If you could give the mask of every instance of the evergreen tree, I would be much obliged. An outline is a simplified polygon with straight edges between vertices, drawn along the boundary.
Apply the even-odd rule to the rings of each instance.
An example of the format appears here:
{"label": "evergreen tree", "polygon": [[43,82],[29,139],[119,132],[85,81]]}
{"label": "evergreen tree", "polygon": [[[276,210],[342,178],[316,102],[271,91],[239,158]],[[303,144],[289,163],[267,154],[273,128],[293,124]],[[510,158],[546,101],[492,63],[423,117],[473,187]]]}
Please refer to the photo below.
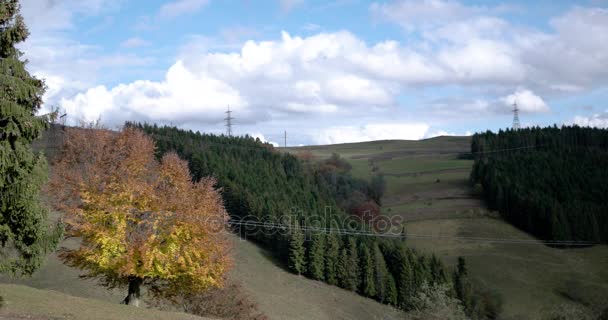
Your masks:
{"label": "evergreen tree", "polygon": [[321,281],[325,279],[325,234],[321,233],[314,233],[311,238],[311,241],[308,258],[308,273],[311,278],[317,280],[321,280]]}
{"label": "evergreen tree", "polygon": [[447,279],[443,266],[437,257],[433,254],[429,263],[430,263],[431,283],[433,285],[446,283]]}
{"label": "evergreen tree", "polygon": [[387,303],[388,290],[388,280],[387,280],[389,273],[383,254],[377,242],[373,246],[374,277],[374,279],[376,290],[376,297],[379,302]]}
{"label": "evergreen tree", "polygon": [[375,297],[377,292],[375,284],[374,269],[374,264],[373,257],[367,244],[363,240],[360,244],[361,270],[361,286],[360,291],[364,295],[368,297]]}
{"label": "evergreen tree", "polygon": [[395,280],[392,274],[389,272],[386,277],[386,284],[385,286],[387,291],[386,292],[386,296],[385,303],[395,306],[397,305],[398,294]]}
{"label": "evergreen tree", "polygon": [[289,258],[288,265],[291,271],[299,275],[301,275],[306,269],[306,259],[304,241],[305,240],[304,235],[299,225],[300,224],[296,224],[290,233],[289,254]]}
{"label": "evergreen tree", "polygon": [[339,282],[338,277],[338,268],[340,256],[340,240],[337,235],[333,234],[329,234],[327,237],[327,241],[325,262],[326,282],[331,285],[338,285]]}
{"label": "evergreen tree", "polygon": [[25,70],[25,62],[21,60],[22,53],[14,46],[25,40],[29,34],[22,17],[19,13],[19,4],[17,0],[0,1],[0,218],[0,272],[20,273],[28,275],[34,272],[41,264],[46,253],[54,249],[61,235],[61,229],[59,225],[52,232],[47,225],[48,211],[40,203],[39,192],[47,177],[47,165],[43,154],[34,154],[31,148],[32,141],[36,139],[47,126],[48,121],[47,117],[36,117],[35,113],[40,109],[45,88],[43,81],[32,76]]}
{"label": "evergreen tree", "polygon": [[340,253],[339,258],[337,264],[336,271],[338,280],[338,284],[341,288],[348,289],[352,289],[349,280],[349,269],[348,265],[349,263],[349,259],[348,250],[344,247],[340,249]]}
{"label": "evergreen tree", "polygon": [[356,239],[350,236],[347,241],[347,247],[348,257],[346,265],[346,271],[345,288],[352,291],[357,291],[361,280],[360,275],[360,271],[359,264],[360,264],[358,251]]}
{"label": "evergreen tree", "polygon": [[465,261],[463,257],[458,257],[458,263],[456,269],[453,276],[454,285],[454,289],[457,297],[462,303],[468,316],[473,312],[474,301],[473,290],[472,286],[467,277],[468,272],[467,270]]}

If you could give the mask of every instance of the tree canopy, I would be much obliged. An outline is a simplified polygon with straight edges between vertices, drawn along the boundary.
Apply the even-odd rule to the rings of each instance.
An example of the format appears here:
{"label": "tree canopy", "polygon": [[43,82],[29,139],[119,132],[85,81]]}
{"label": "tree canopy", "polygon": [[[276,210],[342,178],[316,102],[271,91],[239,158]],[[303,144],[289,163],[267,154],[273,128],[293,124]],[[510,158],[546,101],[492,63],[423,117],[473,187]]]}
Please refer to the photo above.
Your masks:
{"label": "tree canopy", "polygon": [[64,212],[68,235],[82,238],[81,246],[76,249],[63,249],[60,256],[69,265],[86,270],[89,277],[99,278],[109,286],[129,284],[129,293],[124,303],[137,305],[139,300],[139,285],[149,284],[155,294],[169,297],[184,292],[191,294],[222,285],[225,273],[230,268],[229,245],[224,228],[227,217],[220,194],[214,187],[216,181],[212,178],[203,178],[193,183],[186,161],[181,160],[175,153],[167,153],[158,161],[154,157],[154,142],[139,130],[128,128],[118,133],[99,129],[69,129],[66,134],[66,141],[61,158],[55,166],[52,182],[55,190],[62,190],[56,194],[57,208]]}

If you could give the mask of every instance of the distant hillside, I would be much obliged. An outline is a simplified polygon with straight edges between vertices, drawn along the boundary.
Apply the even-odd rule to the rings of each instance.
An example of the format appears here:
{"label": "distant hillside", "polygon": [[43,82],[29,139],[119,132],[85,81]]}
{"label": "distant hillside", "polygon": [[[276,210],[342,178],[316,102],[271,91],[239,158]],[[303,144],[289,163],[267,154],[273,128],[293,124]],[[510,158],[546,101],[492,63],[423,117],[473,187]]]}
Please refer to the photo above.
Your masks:
{"label": "distant hillside", "polygon": [[[392,217],[401,216],[406,223],[406,228],[411,237],[407,239],[408,246],[437,255],[448,265],[454,265],[459,256],[465,256],[470,270],[472,279],[483,288],[500,296],[503,302],[499,319],[546,319],[550,313],[559,310],[559,305],[587,309],[592,313],[606,307],[605,298],[608,294],[608,245],[597,245],[592,247],[567,250],[548,247],[527,233],[500,218],[499,213],[488,209],[477,189],[471,188],[470,175],[474,160],[458,156],[470,152],[472,137],[438,137],[421,141],[377,141],[349,144],[288,148],[289,152],[296,154],[309,151],[316,158],[326,158],[335,152],[350,163],[354,177],[366,178],[375,173],[384,173],[388,186],[382,201],[382,214]],[[507,242],[474,241],[470,238],[500,238]],[[528,244],[510,243],[508,239],[528,241]]]}

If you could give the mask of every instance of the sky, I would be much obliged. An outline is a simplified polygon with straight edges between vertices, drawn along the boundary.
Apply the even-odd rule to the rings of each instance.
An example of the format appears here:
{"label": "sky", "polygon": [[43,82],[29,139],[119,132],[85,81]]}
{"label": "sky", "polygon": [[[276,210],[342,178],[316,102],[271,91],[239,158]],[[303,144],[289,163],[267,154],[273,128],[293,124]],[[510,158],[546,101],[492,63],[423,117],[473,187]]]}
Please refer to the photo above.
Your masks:
{"label": "sky", "polygon": [[108,128],[118,128],[126,121],[151,122],[218,134],[225,133],[224,118],[228,106],[233,112],[235,134],[252,136],[283,145],[286,130],[288,145],[328,144],[386,139],[422,139],[440,135],[467,135],[482,131],[511,127],[513,102],[517,102],[522,127],[572,124],[608,128],[608,1],[477,1],[407,0],[390,1],[324,0],[22,0],[22,12],[31,34],[27,41],[19,45],[28,60],[28,71],[47,82],[42,114],[57,106],[66,113],[69,124],[99,120]]}

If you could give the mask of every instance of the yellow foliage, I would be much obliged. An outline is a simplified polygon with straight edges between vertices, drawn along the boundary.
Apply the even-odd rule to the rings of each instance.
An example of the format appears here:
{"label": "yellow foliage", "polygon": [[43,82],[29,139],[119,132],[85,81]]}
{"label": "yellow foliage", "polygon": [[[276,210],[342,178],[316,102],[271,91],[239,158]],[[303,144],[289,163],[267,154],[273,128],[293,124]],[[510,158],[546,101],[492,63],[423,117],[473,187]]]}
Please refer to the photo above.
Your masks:
{"label": "yellow foliage", "polygon": [[163,292],[169,295],[183,291],[196,292],[211,287],[221,286],[225,275],[231,265],[228,242],[224,228],[227,217],[220,194],[214,189],[215,179],[205,178],[198,182],[192,182],[187,163],[174,154],[166,154],[160,162],[155,159],[153,141],[141,132],[133,129],[126,129],[119,133],[113,133],[102,130],[71,129],[68,133],[68,137],[61,160],[55,165],[51,187],[55,191],[57,208],[66,212],[65,221],[69,235],[82,238],[82,246],[74,250],[64,250],[61,256],[68,264],[87,270],[90,277],[100,277],[110,284],[125,284],[129,278],[138,277],[149,283],[154,282],[162,284]]}

